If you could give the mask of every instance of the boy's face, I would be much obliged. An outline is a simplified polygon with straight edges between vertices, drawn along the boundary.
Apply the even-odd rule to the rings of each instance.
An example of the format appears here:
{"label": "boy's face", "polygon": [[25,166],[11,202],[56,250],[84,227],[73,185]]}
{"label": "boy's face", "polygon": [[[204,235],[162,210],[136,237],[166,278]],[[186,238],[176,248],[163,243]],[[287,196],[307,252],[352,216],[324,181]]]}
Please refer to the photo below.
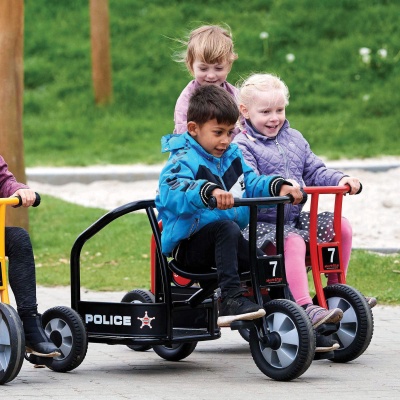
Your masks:
{"label": "boy's face", "polygon": [[206,85],[214,85],[219,86],[223,84],[226,80],[231,68],[231,63],[227,62],[212,64],[205,63],[201,61],[196,61],[192,64],[193,74],[195,79],[201,86]]}
{"label": "boy's face", "polygon": [[284,95],[280,92],[267,92],[257,91],[250,106],[240,105],[240,110],[245,119],[249,119],[256,130],[267,137],[272,138],[276,136],[283,125],[285,121],[285,104],[286,104]]}
{"label": "boy's face", "polygon": [[188,121],[188,130],[191,136],[210,154],[216,157],[220,158],[225,152],[232,140],[232,134],[235,124],[229,125],[222,123],[218,123],[216,119],[212,119],[200,126],[200,125],[192,121]]}

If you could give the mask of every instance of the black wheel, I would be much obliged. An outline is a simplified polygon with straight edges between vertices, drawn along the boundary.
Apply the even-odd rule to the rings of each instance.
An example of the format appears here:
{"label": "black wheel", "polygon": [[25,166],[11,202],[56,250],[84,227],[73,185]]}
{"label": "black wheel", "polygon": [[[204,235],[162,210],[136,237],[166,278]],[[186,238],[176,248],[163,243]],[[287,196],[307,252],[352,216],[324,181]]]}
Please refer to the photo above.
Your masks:
{"label": "black wheel", "polygon": [[[147,290],[136,289],[129,292],[122,298],[121,302],[136,303],[154,303],[155,299],[153,293]],[[152,345],[127,345],[127,347],[135,351],[143,352],[151,349]]]}
{"label": "black wheel", "polygon": [[340,308],[343,312],[343,317],[340,322],[340,326],[337,332],[333,334],[333,339],[338,341],[340,345],[339,349],[334,351],[334,356],[331,360],[335,362],[347,362],[358,358],[368,347],[372,339],[374,326],[373,316],[370,307],[362,294],[355,289],[347,285],[341,284],[337,284],[323,288],[329,309],[336,308]]}
{"label": "black wheel", "polygon": [[153,349],[156,354],[168,361],[179,361],[189,356],[195,349],[197,345],[197,342],[189,342],[185,343],[176,344],[168,345],[153,345]]}
{"label": "black wheel", "polygon": [[24,333],[21,321],[16,311],[9,305],[4,303],[0,303],[0,384],[4,384],[13,380],[19,373],[24,360],[25,348],[25,340]]}
{"label": "black wheel", "polygon": [[314,357],[315,351],[315,337],[311,322],[303,309],[295,303],[289,300],[281,299],[283,300],[273,300],[265,304],[266,315],[264,318],[267,326],[269,343],[264,343],[260,337],[262,334],[260,327],[255,327],[250,329],[250,347],[252,356],[257,366],[264,374],[273,379],[280,381],[288,381],[296,378],[302,375],[309,367]]}
{"label": "black wheel", "polygon": [[70,371],[78,367],[82,362],[86,355],[88,344],[86,329],[80,315],[72,309],[64,306],[58,306],[50,309],[43,313],[42,318],[42,322],[46,333],[53,342],[61,351],[61,355],[52,359],[48,366],[51,369],[57,372],[65,372]]}

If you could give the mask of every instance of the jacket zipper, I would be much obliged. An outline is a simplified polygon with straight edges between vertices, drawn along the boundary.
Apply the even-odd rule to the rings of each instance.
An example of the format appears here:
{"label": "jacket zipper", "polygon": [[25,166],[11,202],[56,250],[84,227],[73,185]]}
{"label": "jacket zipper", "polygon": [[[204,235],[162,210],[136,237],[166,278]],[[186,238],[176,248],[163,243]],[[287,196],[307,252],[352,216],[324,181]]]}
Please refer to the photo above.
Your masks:
{"label": "jacket zipper", "polygon": [[[282,157],[284,161],[284,168],[286,176],[285,179],[290,176],[289,175],[288,166],[288,162],[285,151],[283,149],[280,145],[276,137],[275,138],[274,140],[277,147],[278,151]],[[284,209],[284,222],[286,222],[287,221],[290,214],[289,208],[291,208],[292,207],[290,203],[287,208],[286,206]]]}
{"label": "jacket zipper", "polygon": [[[220,159],[216,165],[218,173],[218,177],[220,178],[220,182],[221,182],[225,191],[228,191],[221,175],[221,164],[222,160]],[[233,211],[235,215],[235,220],[238,220],[238,214],[235,206],[232,211]]]}

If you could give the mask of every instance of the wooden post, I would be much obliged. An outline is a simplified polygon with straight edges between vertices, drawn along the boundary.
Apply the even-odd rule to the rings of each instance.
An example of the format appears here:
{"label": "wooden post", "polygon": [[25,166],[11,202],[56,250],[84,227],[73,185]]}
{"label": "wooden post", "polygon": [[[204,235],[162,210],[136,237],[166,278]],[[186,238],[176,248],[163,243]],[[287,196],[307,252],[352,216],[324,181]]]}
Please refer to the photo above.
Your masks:
{"label": "wooden post", "polygon": [[[15,176],[19,182],[26,182],[24,158],[22,118],[23,110],[23,46],[24,24],[24,0],[1,0],[0,3],[0,152],[7,162],[9,169]],[[28,230],[28,210],[25,208],[13,209],[8,206],[7,217],[7,225],[17,226],[21,226]]]}
{"label": "wooden post", "polygon": [[109,13],[108,0],[90,0],[90,14],[91,36],[92,58],[92,75],[95,99],[96,104],[106,104],[111,102],[112,98],[112,84],[111,71],[109,29]]}

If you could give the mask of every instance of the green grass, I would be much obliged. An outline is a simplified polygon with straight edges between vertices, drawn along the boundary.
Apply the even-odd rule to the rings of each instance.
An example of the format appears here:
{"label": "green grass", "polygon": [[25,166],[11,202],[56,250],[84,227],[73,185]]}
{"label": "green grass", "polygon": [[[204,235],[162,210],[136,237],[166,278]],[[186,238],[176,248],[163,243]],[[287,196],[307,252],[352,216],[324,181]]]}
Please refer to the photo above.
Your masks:
{"label": "green grass", "polygon": [[[99,108],[94,105],[91,77],[90,35],[88,2],[79,0],[62,1],[46,0],[46,7],[36,0],[25,0],[25,77],[24,112],[25,158],[27,166],[147,163],[158,163],[167,159],[160,152],[160,137],[173,130],[173,111],[177,97],[191,78],[183,66],[172,61],[172,55],[180,49],[174,38],[181,38],[192,28],[204,23],[228,23],[232,29],[239,59],[234,63],[228,79],[232,84],[251,72],[266,71],[278,73],[288,85],[291,93],[287,115],[292,125],[305,135],[315,153],[330,158],[373,157],[383,155],[400,155],[400,145],[397,137],[400,115],[395,112],[400,101],[400,91],[394,89],[400,84],[399,2],[392,0],[254,0],[247,2],[236,0],[207,1],[109,0],[113,90],[113,104]],[[370,63],[363,63],[358,50],[363,47],[371,49]],[[377,53],[379,49],[385,49],[388,55],[382,59]],[[291,63],[286,61],[286,54],[294,54],[295,60]],[[260,39],[260,32],[269,32],[268,40]]]}
{"label": "green grass", "polygon": [[[135,288],[150,288],[150,228],[145,214],[134,213],[123,217],[113,222],[84,244],[81,255],[81,283],[83,287],[94,290],[131,290]],[[105,213],[105,210],[81,207],[45,195],[39,208],[30,210],[30,219],[32,227],[32,238],[36,259],[38,283],[45,286],[70,285],[69,258],[72,246],[79,234]],[[389,256],[383,256],[356,249],[352,256],[347,282],[365,294],[378,297],[380,304],[400,304],[400,254]]]}
{"label": "green grass", "polygon": [[[346,282],[351,286],[358,289],[366,296],[375,296],[378,300],[379,304],[400,304],[400,254],[387,255],[383,255],[360,250],[353,250],[351,258]],[[310,292],[314,295],[315,291],[312,284],[312,277],[309,273]],[[325,277],[322,282],[326,282]]]}
{"label": "green grass", "polygon": [[[115,221],[85,243],[81,253],[81,286],[94,290],[130,290],[134,288],[149,287],[150,261],[150,228],[145,214],[134,213],[123,217]],[[31,232],[35,255],[37,276],[37,281],[41,286],[70,285],[70,251],[78,235],[105,213],[104,210],[83,207],[72,204],[47,196],[42,196],[42,202],[40,207],[30,211]]]}

